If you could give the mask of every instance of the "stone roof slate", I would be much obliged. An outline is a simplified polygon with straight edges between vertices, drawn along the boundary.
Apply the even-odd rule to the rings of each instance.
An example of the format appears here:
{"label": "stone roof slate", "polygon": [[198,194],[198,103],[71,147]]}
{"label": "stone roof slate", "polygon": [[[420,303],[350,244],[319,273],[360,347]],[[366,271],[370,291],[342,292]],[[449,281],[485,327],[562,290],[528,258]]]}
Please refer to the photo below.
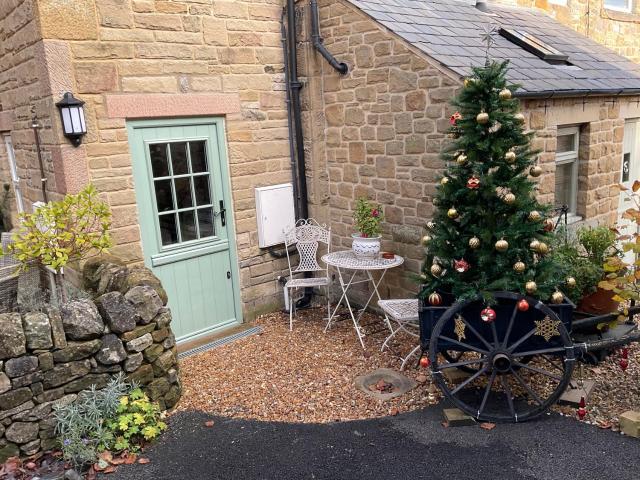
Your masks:
{"label": "stone roof slate", "polygon": [[611,50],[563,25],[544,13],[532,9],[498,6],[490,3],[486,13],[475,8],[475,0],[347,0],[381,24],[451,70],[463,76],[470,75],[472,66],[482,66],[485,62],[485,45],[481,37],[485,32],[486,24],[528,32],[563,53],[569,55],[570,66],[551,64],[496,33],[494,37],[495,42],[490,51],[491,58],[497,60],[510,60],[511,66],[508,76],[511,82],[522,84],[518,94],[522,96],[553,94],[557,96],[583,94],[640,93],[640,66],[617,54]]}

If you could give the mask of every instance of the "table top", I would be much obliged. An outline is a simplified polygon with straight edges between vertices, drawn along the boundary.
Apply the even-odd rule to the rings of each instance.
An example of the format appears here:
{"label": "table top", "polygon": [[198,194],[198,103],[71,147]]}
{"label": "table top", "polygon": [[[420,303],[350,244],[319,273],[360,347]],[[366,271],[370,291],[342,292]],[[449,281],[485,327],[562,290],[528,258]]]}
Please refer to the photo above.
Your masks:
{"label": "table top", "polygon": [[328,253],[322,257],[322,261],[329,265],[340,268],[359,270],[383,270],[400,266],[404,261],[403,256],[395,255],[393,259],[386,259],[381,257],[367,258],[362,258],[356,257],[352,250],[345,250]]}

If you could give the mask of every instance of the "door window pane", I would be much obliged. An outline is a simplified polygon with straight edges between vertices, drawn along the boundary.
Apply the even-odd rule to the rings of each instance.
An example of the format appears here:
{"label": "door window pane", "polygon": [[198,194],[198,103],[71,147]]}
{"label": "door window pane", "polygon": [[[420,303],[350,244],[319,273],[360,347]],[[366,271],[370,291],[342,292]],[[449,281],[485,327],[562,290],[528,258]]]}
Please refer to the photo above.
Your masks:
{"label": "door window pane", "polygon": [[192,196],[191,191],[191,181],[189,177],[184,177],[175,179],[176,198],[179,210],[180,209],[191,207],[193,206]]}
{"label": "door window pane", "polygon": [[185,142],[175,142],[170,144],[171,156],[172,163],[173,169],[173,175],[181,175],[189,173],[188,166],[186,149],[187,143]]}
{"label": "door window pane", "polygon": [[149,145],[149,150],[152,168],[153,176],[155,178],[168,176],[169,172],[167,152],[167,143],[161,144],[153,144]]}
{"label": "door window pane", "polygon": [[193,240],[197,239],[198,237],[194,219],[194,213],[193,209],[188,211],[183,212],[179,212],[181,237],[182,242]]}
{"label": "door window pane", "polygon": [[606,8],[609,8],[617,10],[630,11],[631,9],[631,0],[604,0],[604,4]]}
{"label": "door window pane", "polygon": [[169,245],[174,244],[178,242],[178,236],[176,226],[175,212],[170,214],[160,215],[159,220],[160,230],[162,245]]}
{"label": "door window pane", "polygon": [[198,209],[198,218],[201,238],[213,236],[214,235],[213,210],[210,208],[203,209]]}
{"label": "door window pane", "polygon": [[208,169],[206,153],[205,141],[196,141],[194,142],[189,142],[190,148],[192,171],[194,173],[206,172]]}
{"label": "door window pane", "polygon": [[197,176],[193,178],[196,202],[198,206],[211,204],[210,192],[209,187],[209,175],[203,175],[201,176]]}
{"label": "door window pane", "polygon": [[169,211],[174,209],[172,193],[171,188],[171,180],[157,180],[154,182],[155,188],[156,200],[157,208],[158,212],[162,212]]}
{"label": "door window pane", "polygon": [[621,181],[624,182],[628,182],[630,177],[630,153],[625,153],[623,157],[622,169],[622,177]]}

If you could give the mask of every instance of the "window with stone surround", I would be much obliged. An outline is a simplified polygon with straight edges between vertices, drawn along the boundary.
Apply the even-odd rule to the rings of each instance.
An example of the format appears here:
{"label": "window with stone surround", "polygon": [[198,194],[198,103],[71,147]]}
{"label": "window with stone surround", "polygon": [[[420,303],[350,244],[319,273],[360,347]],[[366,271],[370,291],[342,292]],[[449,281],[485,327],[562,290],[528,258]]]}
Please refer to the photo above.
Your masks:
{"label": "window with stone surround", "polygon": [[555,206],[560,207],[566,205],[568,208],[568,213],[569,217],[577,217],[576,209],[577,209],[579,146],[579,135],[580,131],[578,126],[573,126],[569,127],[559,127],[557,133],[557,137],[555,181]]}
{"label": "window with stone surround", "polygon": [[632,0],[604,0],[604,7],[608,9],[613,10],[624,12],[631,12],[632,8]]}

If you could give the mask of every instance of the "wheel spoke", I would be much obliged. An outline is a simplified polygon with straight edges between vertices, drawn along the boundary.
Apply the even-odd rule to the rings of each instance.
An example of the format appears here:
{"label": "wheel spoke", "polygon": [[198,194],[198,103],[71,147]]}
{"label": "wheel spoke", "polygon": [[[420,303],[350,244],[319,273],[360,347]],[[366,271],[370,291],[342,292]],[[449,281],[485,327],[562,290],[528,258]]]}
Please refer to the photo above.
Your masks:
{"label": "wheel spoke", "polygon": [[510,387],[508,386],[508,382],[506,378],[507,377],[503,375],[499,378],[501,378],[501,382],[504,389],[507,400],[507,401],[511,414],[516,421],[517,423],[517,415],[514,407],[513,400]]}
{"label": "wheel spoke", "polygon": [[485,366],[480,370],[460,384],[455,389],[451,391],[451,394],[454,395],[471,382],[484,373],[488,370],[488,366]]}
{"label": "wheel spoke", "polygon": [[487,355],[489,351],[478,348],[466,343],[458,341],[448,337],[440,335],[438,338],[443,340],[463,347],[467,349],[468,350],[472,351],[486,355]]}
{"label": "wheel spoke", "polygon": [[538,404],[538,405],[542,405],[543,403],[541,399],[524,380],[518,373],[518,372],[511,368],[511,371],[513,375],[520,384],[528,393]]}
{"label": "wheel spoke", "polygon": [[485,390],[482,401],[477,413],[477,417],[475,418],[480,418],[482,411],[483,411],[489,396],[493,383],[495,380],[497,374],[497,370],[494,370],[491,375],[490,379]]}
{"label": "wheel spoke", "polygon": [[508,342],[508,341],[514,322],[516,316],[518,311],[517,304],[516,304],[512,313],[502,344],[503,348],[505,348]]}
{"label": "wheel spoke", "polygon": [[527,356],[542,355],[552,353],[557,353],[566,351],[564,347],[558,347],[554,348],[544,349],[530,351],[520,352],[516,352],[512,353],[512,356],[517,358]]}
{"label": "wheel spoke", "polygon": [[529,338],[535,334],[537,328],[533,328],[533,329],[523,336],[515,343],[513,344],[507,349],[509,353],[512,353],[515,349]]}
{"label": "wheel spoke", "polygon": [[440,365],[438,366],[438,370],[442,370],[450,368],[456,368],[460,366],[470,365],[475,364],[482,364],[487,362],[487,357],[484,357],[480,359],[473,359],[451,363]]}
{"label": "wheel spoke", "polygon": [[541,355],[542,360],[543,359],[550,364],[555,368],[561,372],[564,372],[564,369],[559,365],[554,362],[550,359],[544,355]]}
{"label": "wheel spoke", "polygon": [[519,367],[528,370],[533,371],[554,379],[560,382],[562,381],[562,377],[555,375],[552,373],[542,369],[518,362],[517,361],[513,363]]}
{"label": "wheel spoke", "polygon": [[492,336],[493,334],[494,344],[496,347],[500,343],[498,339],[497,330],[495,323],[496,322],[491,322]]}
{"label": "wheel spoke", "polygon": [[466,326],[490,351],[492,349],[492,345],[481,335],[479,333],[474,327],[461,316],[459,317]]}

